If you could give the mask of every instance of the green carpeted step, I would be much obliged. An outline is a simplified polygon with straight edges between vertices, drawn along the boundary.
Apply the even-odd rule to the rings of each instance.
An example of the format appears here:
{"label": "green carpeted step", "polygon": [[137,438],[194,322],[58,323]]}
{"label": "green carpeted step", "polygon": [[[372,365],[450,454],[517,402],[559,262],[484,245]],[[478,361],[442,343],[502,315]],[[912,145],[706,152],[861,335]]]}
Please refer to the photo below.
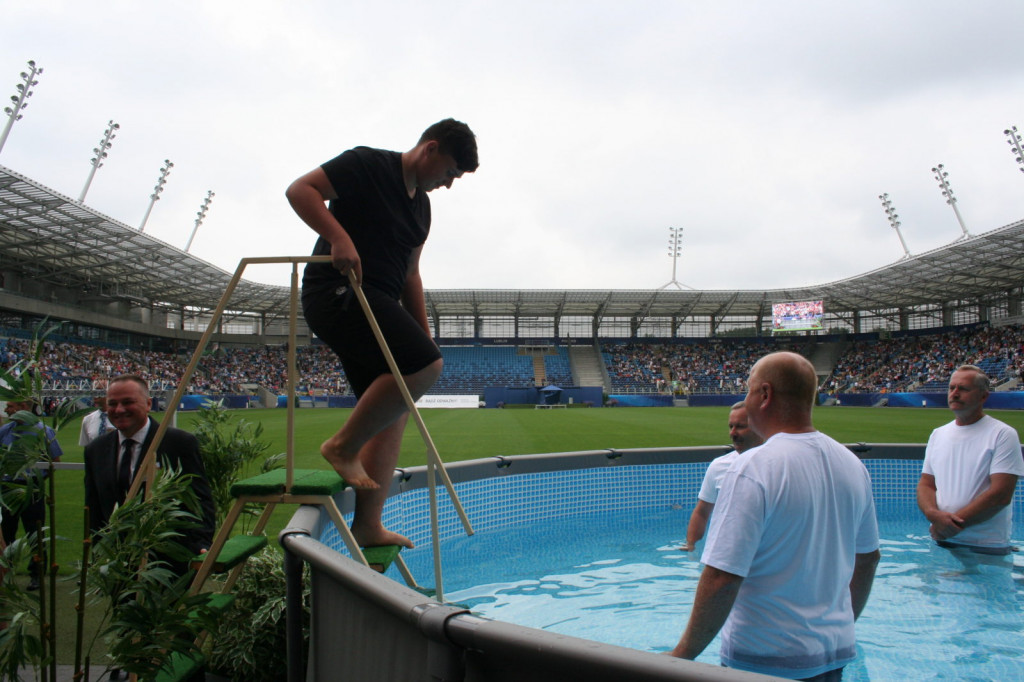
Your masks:
{"label": "green carpeted step", "polygon": [[399,554],[401,547],[396,545],[368,547],[362,549],[363,554],[367,562],[371,568],[381,573],[385,572],[395,560]]}
{"label": "green carpeted step", "polygon": [[[268,541],[265,535],[256,536],[242,534],[231,537],[226,541],[213,565],[212,571],[216,573],[223,573],[243,562],[267,546]],[[205,558],[205,554],[195,555],[190,565],[197,571]]]}
{"label": "green carpeted step", "polygon": [[199,652],[191,652],[187,654],[176,652],[170,656],[165,664],[152,679],[152,682],[184,682],[200,671],[205,664],[205,657]]}
{"label": "green carpeted step", "polygon": [[236,599],[236,595],[232,593],[209,593],[209,598],[206,605],[217,614],[221,615],[233,604]]}
{"label": "green carpeted step", "polygon": [[[333,495],[346,487],[344,480],[333,470],[312,470],[298,469],[293,471],[293,484],[291,493],[298,495]],[[234,483],[230,490],[233,497],[250,496],[265,496],[281,494],[285,491],[286,469],[277,469]]]}

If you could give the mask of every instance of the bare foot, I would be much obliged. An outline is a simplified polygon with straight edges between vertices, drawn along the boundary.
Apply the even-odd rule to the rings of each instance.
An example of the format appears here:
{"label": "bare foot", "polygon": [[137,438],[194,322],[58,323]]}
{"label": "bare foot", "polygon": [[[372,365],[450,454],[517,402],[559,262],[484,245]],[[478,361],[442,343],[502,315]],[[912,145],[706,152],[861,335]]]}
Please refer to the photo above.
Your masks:
{"label": "bare foot", "polygon": [[359,460],[357,455],[350,457],[345,457],[337,453],[336,449],[332,448],[329,441],[325,441],[321,446],[321,454],[324,458],[350,487],[357,489],[370,490],[379,488],[378,484],[366,473]]}
{"label": "bare foot", "polygon": [[365,530],[352,526],[352,533],[360,547],[370,547],[396,545],[410,549],[415,546],[413,542],[403,535],[388,530],[381,525],[375,530]]}

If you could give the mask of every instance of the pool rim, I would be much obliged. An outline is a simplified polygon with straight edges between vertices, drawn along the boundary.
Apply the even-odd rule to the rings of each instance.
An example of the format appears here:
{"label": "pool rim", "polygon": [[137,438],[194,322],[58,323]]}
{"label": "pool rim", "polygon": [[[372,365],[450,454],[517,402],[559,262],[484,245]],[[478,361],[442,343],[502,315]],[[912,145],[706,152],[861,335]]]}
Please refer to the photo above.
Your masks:
{"label": "pool rim", "polygon": [[[604,675],[611,670],[627,671],[632,679],[647,682],[658,680],[716,679],[727,681],[775,679],[769,677],[655,654],[486,619],[450,604],[441,604],[355,562],[316,539],[329,521],[323,512],[302,507],[278,539],[287,552],[317,567],[345,599],[378,610],[379,619],[394,625],[397,620],[419,632],[417,636],[434,648],[433,659],[461,659],[461,673],[436,679],[499,679],[492,670],[487,677],[474,677],[466,662],[473,660],[479,673],[482,657],[495,656],[509,663],[522,661],[523,657],[541,656],[542,662],[581,673],[595,655],[602,663],[590,673],[592,679],[616,679]],[[447,469],[454,484],[501,476],[609,467],[683,463],[705,463],[733,449],[726,445],[679,448],[610,449],[560,453],[492,457],[449,464]],[[862,459],[923,460],[925,444],[877,444],[857,443],[846,445]],[[388,497],[427,487],[426,467],[396,469]],[[366,654],[360,651],[340,652],[336,637],[330,637],[335,646],[311,647],[310,664],[317,667],[330,664],[315,657],[335,658],[351,667],[354,655]],[[343,512],[351,511],[355,495],[346,489],[337,498]],[[317,630],[331,630],[331,615],[313,607],[318,616],[326,616]],[[560,679],[556,676],[539,678],[536,661],[529,668],[537,679]],[[364,658],[379,661],[386,652],[377,652]]]}

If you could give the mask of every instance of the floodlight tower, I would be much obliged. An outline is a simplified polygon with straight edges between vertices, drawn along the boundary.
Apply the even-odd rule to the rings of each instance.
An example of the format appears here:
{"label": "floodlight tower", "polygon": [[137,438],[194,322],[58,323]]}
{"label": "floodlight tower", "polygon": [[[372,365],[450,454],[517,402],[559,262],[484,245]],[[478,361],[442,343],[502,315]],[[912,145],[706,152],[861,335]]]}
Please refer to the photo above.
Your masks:
{"label": "floodlight tower", "polygon": [[91,169],[86,182],[78,198],[79,203],[83,202],[93,180],[97,170],[103,165],[103,161],[108,155],[108,151],[112,145],[112,141],[116,136],[116,132],[121,127],[111,119],[100,142],[98,147],[93,150],[95,156],[91,160]]}
{"label": "floodlight tower", "polygon": [[19,120],[23,117],[20,112],[27,107],[27,99],[33,95],[32,88],[39,83],[34,77],[43,72],[43,68],[38,68],[32,59],[27,62],[30,69],[26,72],[21,72],[20,76],[23,82],[16,86],[18,94],[10,97],[13,106],[4,108],[4,112],[9,117],[0,136],[0,150],[1,152],[15,121]]}
{"label": "floodlight tower", "polygon": [[150,202],[139,228],[139,232],[143,232],[152,210],[156,201],[158,201],[166,183],[166,179],[169,174],[170,170],[174,165],[171,161],[165,159],[164,165],[161,169],[159,178],[150,197]]}
{"label": "floodlight tower", "polygon": [[1014,153],[1016,162],[1021,165],[1020,171],[1024,174],[1024,148],[1022,148],[1022,143],[1016,126],[1011,126],[1011,128],[1004,130],[1004,134],[1009,137],[1008,144],[1010,144]]}
{"label": "floodlight tower", "polygon": [[659,290],[665,289],[671,285],[675,285],[677,289],[682,290],[683,286],[678,281],[676,276],[677,272],[677,263],[678,259],[681,254],[681,246],[682,236],[684,228],[678,227],[669,227],[668,255],[672,258],[672,277],[671,281],[660,287]]}
{"label": "floodlight tower", "polygon": [[951,206],[960,225],[963,233],[963,238],[968,238],[970,236],[963,219],[958,209],[957,200],[951,187],[948,182],[948,173],[944,171],[944,165],[941,163],[931,169],[935,176],[944,197],[946,197],[946,203]]}
{"label": "floodlight tower", "polygon": [[204,220],[215,193],[212,191],[208,191],[205,199],[197,215],[194,227],[184,251],[189,252],[192,243],[198,229]]}
{"label": "floodlight tower", "polygon": [[909,258],[911,254],[908,248],[900,229],[901,224],[890,199],[888,193],[884,193],[878,196],[881,201],[885,212],[892,228],[896,231],[905,254],[902,258]]}

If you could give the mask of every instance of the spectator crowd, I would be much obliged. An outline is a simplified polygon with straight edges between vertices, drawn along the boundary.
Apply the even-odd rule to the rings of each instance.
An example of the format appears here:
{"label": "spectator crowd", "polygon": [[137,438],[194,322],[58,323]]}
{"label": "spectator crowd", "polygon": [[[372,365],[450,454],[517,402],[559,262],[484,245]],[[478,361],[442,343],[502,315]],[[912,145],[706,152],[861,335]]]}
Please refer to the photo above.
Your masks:
{"label": "spectator crowd", "polygon": [[[73,390],[97,391],[106,389],[106,377],[130,374],[139,376],[147,381],[153,391],[176,389],[191,358],[189,352],[178,353],[111,348],[79,343],[44,341],[40,365],[45,385],[52,391]],[[287,384],[287,349],[280,346],[253,348],[228,348],[213,350],[203,356],[190,383],[189,392],[199,394],[251,394],[258,386],[277,393],[283,392]],[[344,394],[348,387],[341,366],[326,346],[315,345],[298,348],[296,356],[301,392]],[[0,339],[0,363],[6,370],[33,353],[30,341],[12,338]]]}
{"label": "spectator crowd", "polygon": [[[879,339],[861,339],[845,343],[831,371],[819,388],[830,393],[878,393],[912,391],[945,391],[945,383],[955,367],[967,363],[981,366],[997,385],[1019,377],[1024,369],[1024,327],[976,325],[927,334],[908,334]],[[791,339],[728,339],[682,340],[673,344],[635,342],[606,344],[601,351],[613,392],[704,393],[743,393],[744,381],[754,362],[769,352],[789,349],[811,358],[816,346],[815,337],[801,338],[797,348]],[[169,352],[116,348],[80,343],[45,341],[40,364],[49,393],[104,391],[106,378],[130,373],[143,377],[156,392],[176,389],[192,356],[189,351]],[[216,348],[203,355],[188,391],[197,394],[254,394],[259,387],[278,394],[287,387],[287,350],[283,345],[251,348]],[[318,344],[297,348],[298,390],[301,394],[338,395],[350,392],[341,364],[326,346]],[[29,340],[0,337],[0,365],[8,369],[33,352]],[[478,365],[451,355],[447,375],[453,379]],[[503,375],[502,367],[491,367],[490,380]],[[444,384],[446,391],[459,393],[459,386]],[[515,372],[507,368],[507,377]]]}
{"label": "spectator crowd", "polygon": [[944,392],[950,374],[961,364],[978,364],[997,384],[1019,377],[1024,365],[1024,327],[1013,325],[1001,327],[982,326],[952,330],[932,335],[906,336],[874,341],[856,341],[841,357],[823,387],[830,393],[930,391]]}

